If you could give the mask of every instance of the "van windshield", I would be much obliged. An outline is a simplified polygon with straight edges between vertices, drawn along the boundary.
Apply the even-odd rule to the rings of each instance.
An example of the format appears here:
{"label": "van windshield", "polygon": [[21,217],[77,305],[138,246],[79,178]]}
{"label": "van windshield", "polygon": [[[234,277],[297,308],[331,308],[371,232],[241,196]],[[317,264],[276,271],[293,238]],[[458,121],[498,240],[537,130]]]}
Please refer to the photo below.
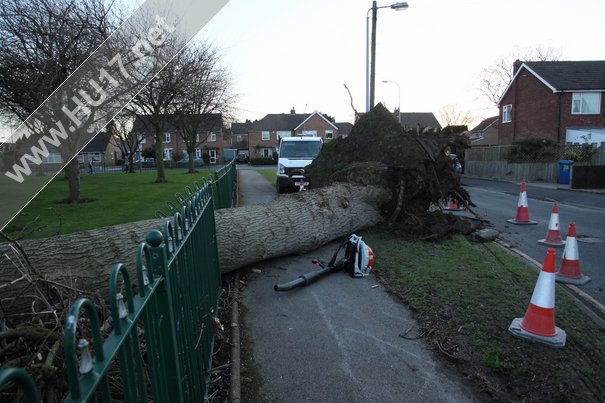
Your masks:
{"label": "van windshield", "polygon": [[283,158],[297,158],[312,159],[316,157],[319,153],[321,148],[321,141],[283,141],[281,145],[279,156]]}

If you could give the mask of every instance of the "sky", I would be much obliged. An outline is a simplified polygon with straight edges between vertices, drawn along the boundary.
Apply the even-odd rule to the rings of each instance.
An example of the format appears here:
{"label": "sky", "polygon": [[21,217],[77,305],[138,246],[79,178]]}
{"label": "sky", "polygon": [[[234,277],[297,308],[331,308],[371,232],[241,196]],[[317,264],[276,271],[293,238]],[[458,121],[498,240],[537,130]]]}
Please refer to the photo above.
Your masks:
{"label": "sky", "polygon": [[[388,7],[392,2],[378,0],[378,6],[388,6],[378,10],[376,65],[376,102],[382,102],[391,110],[400,104],[402,112],[433,112],[438,119],[444,105],[453,104],[461,110],[468,110],[476,118],[475,122],[497,114],[497,108],[480,96],[477,82],[481,71],[499,59],[527,48],[550,47],[559,51],[562,60],[605,60],[605,23],[605,0],[408,0],[408,10],[395,11]],[[354,114],[345,84],[351,92],[355,108],[360,112],[365,112],[366,16],[373,3],[368,0],[231,0],[198,35],[207,39],[221,50],[224,65],[230,69],[234,82],[234,90],[238,95],[238,121],[259,119],[269,113],[288,113],[293,106],[298,113],[319,111],[335,117],[337,121],[353,122]],[[400,97],[395,83],[382,83],[383,79],[399,83]]]}
{"label": "sky", "polygon": [[[376,59],[376,102],[383,102],[391,111],[400,104],[402,112],[432,112],[441,121],[440,112],[445,105],[453,105],[460,110],[469,111],[475,119],[470,128],[483,119],[497,114],[497,109],[477,91],[480,72],[498,59],[535,46],[550,47],[560,52],[561,60],[605,60],[605,23],[605,0],[408,0],[409,9],[396,11],[389,8],[391,1],[378,1],[378,13]],[[197,37],[209,41],[221,52],[222,65],[231,72],[233,92],[237,94],[236,121],[260,119],[269,113],[288,113],[293,106],[297,113],[310,113],[316,110],[334,117],[338,122],[353,122],[354,114],[345,84],[350,90],[354,107],[359,112],[365,112],[366,42],[366,16],[373,3],[369,0],[230,0],[216,16],[204,27]],[[0,132],[0,137],[8,137],[9,131]],[[382,80],[395,81],[397,85]]]}

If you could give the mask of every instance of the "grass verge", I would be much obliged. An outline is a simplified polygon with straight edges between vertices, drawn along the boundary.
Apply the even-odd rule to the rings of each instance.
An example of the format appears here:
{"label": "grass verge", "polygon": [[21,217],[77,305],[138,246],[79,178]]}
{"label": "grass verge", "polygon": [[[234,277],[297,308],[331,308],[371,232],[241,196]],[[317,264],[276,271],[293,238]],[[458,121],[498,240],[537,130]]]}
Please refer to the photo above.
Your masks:
{"label": "grass verge", "polygon": [[8,224],[4,231],[10,236],[17,237],[21,234],[26,238],[48,237],[59,233],[63,234],[146,219],[153,218],[157,210],[162,210],[164,201],[173,200],[175,192],[183,192],[186,186],[191,186],[194,181],[200,182],[214,171],[203,171],[197,174],[188,174],[184,171],[169,171],[167,183],[155,183],[156,173],[150,172],[131,174],[98,174],[81,176],[81,198],[83,202],[78,204],[66,204],[62,202],[68,196],[68,183],[61,177],[57,177],[29,203],[27,207]]}
{"label": "grass verge", "polygon": [[567,332],[566,346],[562,349],[555,349],[521,340],[509,335],[507,330],[514,317],[523,317],[530,301],[538,274],[524,262],[494,244],[471,244],[464,238],[459,236],[440,244],[420,242],[406,242],[380,232],[364,233],[364,239],[373,249],[377,257],[376,272],[388,290],[417,313],[419,327],[416,334],[426,338],[429,345],[455,366],[487,399],[495,401],[605,401],[605,331],[591,321],[557,285],[556,295],[556,325]]}
{"label": "grass verge", "polygon": [[275,185],[277,177],[275,169],[260,169],[256,171],[258,172],[264,177],[273,185]]}

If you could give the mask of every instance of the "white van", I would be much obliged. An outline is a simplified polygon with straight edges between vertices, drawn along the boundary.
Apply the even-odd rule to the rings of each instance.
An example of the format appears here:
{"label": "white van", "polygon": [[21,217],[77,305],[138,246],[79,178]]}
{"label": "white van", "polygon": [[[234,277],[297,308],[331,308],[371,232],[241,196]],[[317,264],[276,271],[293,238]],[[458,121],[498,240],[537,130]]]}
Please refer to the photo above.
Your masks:
{"label": "white van", "polygon": [[297,191],[305,189],[309,186],[309,181],[305,174],[305,169],[319,153],[323,144],[323,140],[319,137],[297,136],[281,138],[278,150],[277,178],[276,187],[278,193],[283,193],[287,191]]}

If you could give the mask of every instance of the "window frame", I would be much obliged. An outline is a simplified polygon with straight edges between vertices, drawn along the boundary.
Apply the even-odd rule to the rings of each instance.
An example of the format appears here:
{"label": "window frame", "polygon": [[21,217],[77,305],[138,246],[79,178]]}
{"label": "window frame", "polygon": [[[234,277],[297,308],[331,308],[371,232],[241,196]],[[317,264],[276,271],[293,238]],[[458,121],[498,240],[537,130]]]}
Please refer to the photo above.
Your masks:
{"label": "window frame", "polygon": [[[573,92],[571,100],[571,112],[570,110],[571,115],[596,115],[600,114],[601,106],[601,99],[602,97],[600,92]],[[589,104],[582,98],[587,95],[594,95],[598,96],[598,100],[596,106],[596,111],[582,111],[583,106]],[[576,112],[574,110],[575,101],[579,101],[580,110]],[[575,98],[579,97],[579,99]]]}
{"label": "window frame", "polygon": [[270,139],[270,131],[261,131],[261,141],[269,141]]}
{"label": "window frame", "polygon": [[163,141],[162,141],[164,144],[169,143],[171,143],[171,133],[167,132],[165,132],[163,136]]}
{"label": "window frame", "polygon": [[508,123],[512,122],[512,104],[507,104],[503,106],[502,111],[502,123]]}

